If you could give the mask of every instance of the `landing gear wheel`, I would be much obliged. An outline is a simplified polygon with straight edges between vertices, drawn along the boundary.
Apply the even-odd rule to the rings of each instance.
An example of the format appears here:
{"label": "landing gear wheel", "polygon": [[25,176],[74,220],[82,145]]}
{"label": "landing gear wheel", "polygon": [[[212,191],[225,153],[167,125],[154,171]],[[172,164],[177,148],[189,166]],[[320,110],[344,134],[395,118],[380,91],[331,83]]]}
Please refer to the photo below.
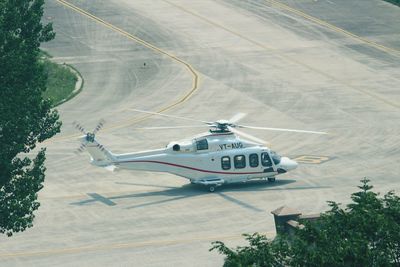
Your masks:
{"label": "landing gear wheel", "polygon": [[209,192],[214,192],[215,190],[215,186],[209,186],[208,188]]}
{"label": "landing gear wheel", "polygon": [[275,182],[275,177],[269,177],[267,178],[268,182]]}

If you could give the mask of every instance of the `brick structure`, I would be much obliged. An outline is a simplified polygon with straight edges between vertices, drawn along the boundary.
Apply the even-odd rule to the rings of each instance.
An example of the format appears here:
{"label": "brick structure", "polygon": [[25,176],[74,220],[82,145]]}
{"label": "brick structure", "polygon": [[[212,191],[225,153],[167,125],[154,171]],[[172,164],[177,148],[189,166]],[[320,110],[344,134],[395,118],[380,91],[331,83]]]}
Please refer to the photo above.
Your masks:
{"label": "brick structure", "polygon": [[274,216],[276,231],[277,234],[292,234],[294,229],[303,227],[303,225],[299,223],[299,220],[303,220],[314,221],[319,219],[320,215],[321,214],[302,215],[302,213],[296,210],[286,206],[283,206],[271,212]]}

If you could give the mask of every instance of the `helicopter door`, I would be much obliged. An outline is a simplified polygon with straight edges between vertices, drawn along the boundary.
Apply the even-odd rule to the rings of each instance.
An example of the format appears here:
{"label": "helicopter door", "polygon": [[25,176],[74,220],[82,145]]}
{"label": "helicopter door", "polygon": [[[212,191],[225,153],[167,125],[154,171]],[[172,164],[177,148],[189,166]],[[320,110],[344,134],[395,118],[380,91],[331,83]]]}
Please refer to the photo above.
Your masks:
{"label": "helicopter door", "polygon": [[264,168],[264,172],[274,172],[273,164],[271,159],[268,153],[269,152],[265,152],[261,153],[261,163]]}

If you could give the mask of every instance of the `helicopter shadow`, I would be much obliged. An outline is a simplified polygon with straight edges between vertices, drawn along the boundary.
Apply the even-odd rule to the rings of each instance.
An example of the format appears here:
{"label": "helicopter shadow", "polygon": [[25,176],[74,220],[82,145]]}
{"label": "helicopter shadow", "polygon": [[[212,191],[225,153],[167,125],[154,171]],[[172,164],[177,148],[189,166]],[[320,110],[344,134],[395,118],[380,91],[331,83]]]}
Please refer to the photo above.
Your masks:
{"label": "helicopter shadow", "polygon": [[264,181],[250,181],[246,183],[233,184],[229,184],[218,187],[217,191],[213,193],[208,192],[207,188],[202,185],[190,184],[186,184],[180,187],[163,186],[157,185],[136,183],[124,182],[117,182],[117,184],[137,186],[145,186],[165,189],[165,190],[145,192],[135,193],[106,197],[96,193],[90,193],[86,194],[91,198],[70,204],[82,206],[92,203],[98,202],[110,206],[114,206],[118,204],[115,201],[122,199],[134,199],[154,197],[159,197],[167,198],[126,207],[126,209],[134,209],[157,205],[205,195],[208,194],[216,195],[243,208],[257,212],[261,212],[265,211],[226,193],[235,192],[274,191],[285,190],[309,190],[313,189],[330,188],[325,186],[288,186],[294,184],[297,180],[284,179],[286,180],[279,180],[273,183],[269,183]]}
{"label": "helicopter shadow", "polygon": [[[239,183],[225,184],[221,186],[216,189],[217,192],[229,192],[233,191],[237,192],[244,191],[258,191],[281,190],[298,190],[313,189],[330,188],[326,186],[301,186],[283,187],[297,182],[297,180],[289,179],[284,180],[278,180],[272,183],[261,180],[256,180]],[[138,183],[124,182],[116,182],[116,184],[127,185],[142,186],[146,186],[158,188],[173,189],[178,189],[180,193],[185,194],[184,191],[193,192],[197,192],[199,194],[205,193],[210,194],[206,186],[197,184],[185,184],[180,187],[164,186],[159,185]],[[148,193],[151,194],[151,192]]]}
{"label": "helicopter shadow", "polygon": [[154,205],[161,204],[204,195],[207,194],[217,195],[230,202],[243,208],[257,212],[264,212],[264,210],[254,206],[235,197],[226,193],[233,192],[243,192],[287,190],[300,190],[315,189],[328,188],[324,186],[292,186],[288,187],[288,185],[295,183],[297,181],[288,179],[284,180],[279,180],[273,183],[269,183],[264,181],[250,181],[245,183],[231,184],[224,185],[218,188],[216,192],[210,193],[204,185],[186,184],[180,187],[154,192],[149,192],[134,194],[134,197],[159,196],[162,195],[170,198],[127,207],[127,209],[134,209]]}

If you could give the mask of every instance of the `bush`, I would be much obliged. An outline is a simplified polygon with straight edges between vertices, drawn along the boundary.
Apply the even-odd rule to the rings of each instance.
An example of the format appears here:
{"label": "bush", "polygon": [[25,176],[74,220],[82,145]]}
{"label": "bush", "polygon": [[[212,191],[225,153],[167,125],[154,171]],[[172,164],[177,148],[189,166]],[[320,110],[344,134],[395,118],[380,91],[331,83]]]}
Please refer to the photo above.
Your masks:
{"label": "bush", "polygon": [[75,88],[75,85],[77,81],[77,78],[75,74],[71,72],[69,68],[63,65],[59,65],[48,60],[49,59],[44,59],[43,63],[44,69],[48,76],[47,84],[47,88],[43,95],[44,99],[49,98],[53,104],[53,105],[58,103],[62,100],[67,98],[71,94]]}

